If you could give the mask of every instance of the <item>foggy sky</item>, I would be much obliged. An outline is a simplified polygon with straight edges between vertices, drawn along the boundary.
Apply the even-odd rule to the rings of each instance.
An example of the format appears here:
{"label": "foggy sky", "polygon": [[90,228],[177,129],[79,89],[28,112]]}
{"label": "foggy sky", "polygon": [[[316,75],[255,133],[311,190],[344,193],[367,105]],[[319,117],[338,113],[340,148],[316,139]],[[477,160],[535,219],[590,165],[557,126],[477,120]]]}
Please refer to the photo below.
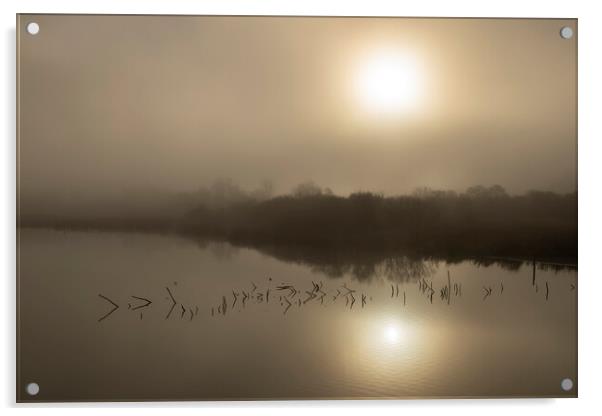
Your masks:
{"label": "foggy sky", "polygon": [[[21,195],[86,193],[104,195],[140,188],[190,191],[226,177],[248,189],[270,179],[278,192],[287,192],[299,182],[311,180],[342,195],[360,189],[399,195],[420,186],[460,190],[476,184],[500,184],[513,194],[535,189],[563,192],[576,191],[576,39],[562,40],[558,32],[564,24],[576,28],[575,20],[508,20],[345,18],[42,16],[20,17],[19,80],[19,182]],[[382,47],[400,48],[422,68],[423,100],[420,110],[385,121],[360,110],[350,81],[365,56]],[[40,23],[39,35],[27,35],[24,25],[31,20]]]}

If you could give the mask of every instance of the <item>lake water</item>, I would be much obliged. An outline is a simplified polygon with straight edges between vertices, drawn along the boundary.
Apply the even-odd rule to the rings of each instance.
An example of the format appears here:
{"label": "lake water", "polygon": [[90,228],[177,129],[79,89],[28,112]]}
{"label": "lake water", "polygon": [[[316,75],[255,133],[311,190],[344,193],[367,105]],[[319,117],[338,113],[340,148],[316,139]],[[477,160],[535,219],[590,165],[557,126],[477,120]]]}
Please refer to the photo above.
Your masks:
{"label": "lake water", "polygon": [[[498,396],[577,396],[577,271],[537,268],[534,284],[532,264],[482,267],[469,262],[419,261],[403,258],[387,259],[374,267],[329,267],[327,259],[318,263],[284,261],[252,249],[234,247],[226,243],[200,243],[178,236],[129,233],[61,231],[22,228],[19,233],[18,399],[22,401],[262,399],[376,398]],[[23,387],[30,382],[39,383],[40,393],[30,398]],[[560,387],[564,377],[574,380],[574,388],[566,393]]]}

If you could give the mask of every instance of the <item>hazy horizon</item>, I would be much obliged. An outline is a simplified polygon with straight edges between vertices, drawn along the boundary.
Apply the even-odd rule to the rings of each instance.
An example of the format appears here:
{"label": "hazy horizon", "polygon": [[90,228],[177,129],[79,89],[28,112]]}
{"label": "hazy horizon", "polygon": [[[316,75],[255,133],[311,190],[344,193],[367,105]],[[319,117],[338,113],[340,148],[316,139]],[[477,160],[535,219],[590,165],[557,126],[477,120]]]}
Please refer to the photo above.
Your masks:
{"label": "hazy horizon", "polygon": [[578,205],[577,182],[577,19],[489,19],[83,15],[18,15],[17,198],[17,322],[16,397],[17,402],[192,400],[301,400],[434,398],[577,397]]}
{"label": "hazy horizon", "polygon": [[[269,180],[275,194],[287,193],[298,183],[310,181],[343,195],[362,190],[392,195],[409,193],[420,187],[461,191],[476,184],[503,186],[512,195],[534,189],[564,193],[576,191],[576,41],[563,41],[557,33],[563,25],[575,26],[575,20],[499,19],[443,19],[220,17],[35,16],[41,28],[40,35],[20,37],[20,111],[19,182],[21,197],[37,199],[76,196],[99,199],[141,189],[183,192],[209,186],[217,179],[229,178],[244,189],[252,189]],[[384,52],[404,60],[405,69],[410,68],[413,94],[398,112],[368,106],[366,97],[358,98],[357,76]]]}

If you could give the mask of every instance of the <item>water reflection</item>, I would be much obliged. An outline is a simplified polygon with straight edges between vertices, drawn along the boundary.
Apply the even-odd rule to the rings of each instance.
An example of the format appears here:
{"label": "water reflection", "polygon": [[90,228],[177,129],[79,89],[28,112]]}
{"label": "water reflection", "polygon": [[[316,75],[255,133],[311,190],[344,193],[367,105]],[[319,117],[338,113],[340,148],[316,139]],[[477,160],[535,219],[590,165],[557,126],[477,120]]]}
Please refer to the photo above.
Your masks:
{"label": "water reflection", "polygon": [[[245,286],[232,288],[228,294],[219,294],[210,307],[210,316],[225,316],[229,313],[245,310],[251,305],[270,304],[270,296],[280,312],[285,316],[292,307],[301,308],[311,303],[326,306],[344,302],[344,307],[352,311],[356,303],[363,309],[368,303],[373,301],[372,291],[360,291],[347,282],[340,284],[335,281],[326,284],[321,280],[294,284],[289,282],[274,283],[272,277],[266,277],[264,282],[248,281]],[[434,278],[423,277],[426,273],[429,277],[443,266],[428,260],[428,266],[419,266],[420,260],[397,259],[386,259],[382,264],[389,265],[393,264],[405,266],[394,270],[403,270],[401,288],[398,279],[391,278],[391,267],[376,267],[381,272],[373,274],[370,278],[388,281],[389,285],[381,290],[389,294],[389,298],[398,301],[403,308],[407,305],[408,297],[425,299],[430,305],[436,301],[448,305],[462,297],[463,284],[452,277],[448,267],[445,271],[446,278],[436,284]],[[177,300],[178,281],[174,281],[171,287],[166,285],[164,298],[167,302],[167,313],[164,319],[168,320],[173,317],[192,321],[199,313],[199,304],[203,301],[183,303]],[[130,295],[127,299],[127,311],[139,311],[140,320],[144,318],[144,310],[153,306],[153,300],[142,296]],[[531,289],[538,293],[540,283],[544,288],[542,295],[547,302],[550,296],[550,285],[548,279],[538,283],[536,279],[538,266],[536,262],[531,262],[532,272]],[[487,285],[482,285],[481,300],[486,301],[489,297],[504,294],[504,284],[501,280]],[[97,295],[108,304],[109,310],[98,318],[98,322],[104,321],[121,307],[116,301],[103,294]],[[391,325],[386,328],[387,337],[390,341],[398,337],[398,325]],[[410,285],[406,265],[411,265],[411,270],[423,272],[413,276],[416,285]],[[556,267],[543,264],[539,266],[543,270],[565,270],[568,266]],[[574,291],[576,287],[574,282],[564,286],[564,291]],[[503,268],[518,272],[519,268]],[[224,257],[220,254],[215,256],[222,261]],[[235,280],[240,281],[242,276]]]}
{"label": "water reflection", "polygon": [[532,265],[539,270],[550,270],[554,271],[571,270],[576,270],[576,264],[566,263],[552,259],[543,260],[494,257],[473,257],[469,256],[432,255],[380,248],[343,249],[339,247],[317,248],[311,246],[289,245],[272,246],[259,244],[247,246],[237,246],[230,242],[194,239],[200,248],[211,250],[218,258],[228,259],[236,255],[242,247],[255,250],[278,260],[308,267],[315,273],[323,274],[331,278],[339,278],[345,276],[351,276],[359,280],[367,280],[377,277],[403,282],[415,280],[422,277],[428,277],[437,271],[439,264],[443,263],[447,265],[458,264],[468,261],[478,267],[485,267],[496,266],[509,271],[517,271],[525,265]]}
{"label": "water reflection", "polygon": [[84,400],[316,398],[394,397],[421,396],[573,396],[577,393],[560,391],[560,380],[569,377],[576,381],[576,270],[536,262],[462,261],[404,255],[357,254],[307,255],[297,249],[288,262],[275,258],[265,251],[208,242],[202,247],[184,238],[163,235],[25,230],[20,234],[20,380],[37,380],[44,388],[34,400]]}
{"label": "water reflection", "polygon": [[386,341],[391,344],[396,344],[399,342],[400,334],[400,330],[398,325],[392,324],[388,324],[385,328],[384,332],[384,336]]}

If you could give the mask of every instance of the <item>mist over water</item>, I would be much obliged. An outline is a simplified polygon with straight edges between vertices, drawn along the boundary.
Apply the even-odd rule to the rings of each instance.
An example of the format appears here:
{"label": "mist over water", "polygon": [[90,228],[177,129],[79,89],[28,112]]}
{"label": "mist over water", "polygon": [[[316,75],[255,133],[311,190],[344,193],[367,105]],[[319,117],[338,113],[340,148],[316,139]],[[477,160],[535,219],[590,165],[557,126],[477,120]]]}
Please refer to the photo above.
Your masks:
{"label": "mist over water", "polygon": [[101,400],[318,398],[484,396],[573,396],[576,392],[562,392],[559,382],[567,376],[576,380],[576,270],[535,267],[528,263],[512,267],[390,258],[365,275],[352,268],[338,273],[293,262],[282,261],[250,249],[236,248],[224,243],[200,245],[183,238],[138,233],[80,232],[24,229],[20,232],[22,285],[21,316],[22,380],[35,380],[41,387],[38,400]]}
{"label": "mist over water", "polygon": [[359,192],[339,197],[329,188],[323,188],[312,182],[298,184],[289,195],[274,195],[271,183],[266,181],[258,188],[248,192],[229,181],[217,181],[213,186],[190,193],[138,193],[128,195],[111,205],[93,204],[88,209],[60,206],[53,208],[23,200],[18,222],[22,226],[92,229],[134,230],[185,235],[196,240],[217,240],[260,249],[284,258],[293,253],[303,253],[304,257],[320,256],[323,251],[339,253],[343,257],[383,257],[400,254],[424,257],[469,259],[498,257],[542,260],[575,264],[577,256],[577,193],[561,195],[548,192],[532,191],[523,195],[511,196],[500,186],[474,186],[461,193],[418,188],[411,195],[389,196],[368,192]]}
{"label": "mist over water", "polygon": [[[577,25],[570,19],[436,19],[39,15],[40,35],[19,37],[18,238],[18,334],[17,392],[18,401],[398,398],[403,397],[577,397],[577,276],[576,41],[559,38],[559,27]],[[28,396],[21,387],[32,381],[41,385],[38,396]],[[573,390],[560,389],[565,377],[574,381]]]}

